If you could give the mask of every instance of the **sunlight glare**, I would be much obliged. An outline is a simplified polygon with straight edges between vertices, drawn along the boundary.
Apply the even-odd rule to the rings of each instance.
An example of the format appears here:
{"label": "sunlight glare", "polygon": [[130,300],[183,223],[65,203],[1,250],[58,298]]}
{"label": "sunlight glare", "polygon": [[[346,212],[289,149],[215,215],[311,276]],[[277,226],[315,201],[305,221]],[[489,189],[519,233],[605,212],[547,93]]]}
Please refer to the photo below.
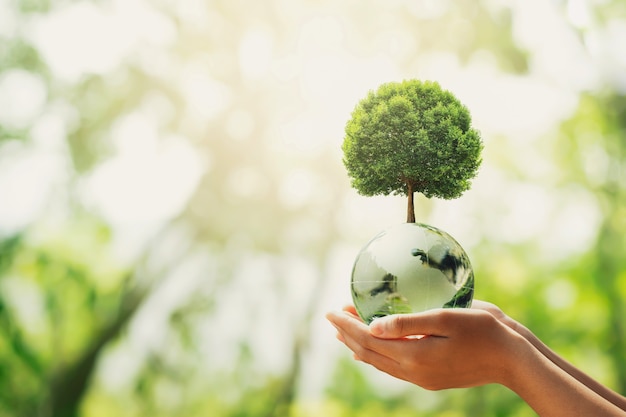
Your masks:
{"label": "sunlight glare", "polygon": [[32,29],[33,41],[52,70],[59,77],[69,80],[75,80],[86,73],[103,74],[117,67],[132,46],[127,26],[120,24],[119,17],[105,12],[93,3],[79,2],[70,6],[58,9],[49,14],[35,20]]}
{"label": "sunlight glare", "polygon": [[0,235],[10,235],[19,231],[40,217],[45,209],[52,189],[62,178],[65,172],[64,159],[54,153],[42,152],[36,149],[30,149],[18,143],[9,142],[0,147]]}
{"label": "sunlight glare", "polygon": [[180,90],[185,100],[187,109],[186,111],[187,115],[194,124],[203,125],[216,117],[231,104],[233,99],[230,87],[211,77],[207,67],[202,61],[190,62],[181,72],[178,82]]}
{"label": "sunlight glare", "polygon": [[16,13],[11,7],[9,2],[2,1],[4,2],[0,2],[0,37],[5,37],[9,38],[13,36],[16,31],[18,26],[17,22]]}
{"label": "sunlight glare", "polygon": [[55,9],[51,13],[33,19],[28,26],[29,35],[56,76],[69,81],[74,81],[86,74],[104,74],[115,69],[140,45],[150,44],[160,46],[167,46],[176,39],[176,31],[172,23],[152,7],[139,0],[133,1],[117,1],[112,9],[89,2],[83,1]]}
{"label": "sunlight glare", "polygon": [[138,114],[133,114],[121,120],[113,130],[112,139],[118,149],[118,155],[98,166],[85,183],[83,189],[86,200],[94,206],[113,224],[158,224],[172,218],[180,212],[195,189],[203,170],[202,162],[184,138],[172,136],[162,140],[158,138],[154,120]]}
{"label": "sunlight glare", "polygon": [[244,34],[239,47],[239,61],[242,74],[246,79],[252,80],[259,79],[267,73],[271,65],[272,59],[273,40],[269,31],[263,28],[250,29]]}
{"label": "sunlight glare", "polygon": [[3,126],[16,129],[23,129],[28,127],[41,112],[46,102],[48,92],[46,86],[40,76],[30,72],[20,69],[13,69],[2,72],[0,76],[0,126]]}

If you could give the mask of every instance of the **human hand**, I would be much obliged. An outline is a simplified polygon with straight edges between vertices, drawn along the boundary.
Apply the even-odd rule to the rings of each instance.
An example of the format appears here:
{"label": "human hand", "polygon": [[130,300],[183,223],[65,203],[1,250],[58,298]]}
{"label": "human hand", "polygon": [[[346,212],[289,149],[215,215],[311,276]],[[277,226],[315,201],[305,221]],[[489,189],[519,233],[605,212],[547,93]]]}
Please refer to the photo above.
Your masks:
{"label": "human hand", "polygon": [[338,330],[338,338],[354,352],[355,358],[391,375],[431,390],[477,386],[489,383],[499,383],[513,390],[542,417],[581,416],[625,416],[626,404],[624,397],[600,384],[555,354],[525,327],[508,317],[496,305],[475,299],[471,309],[437,309],[421,313],[392,315],[377,319],[368,326],[358,316],[354,306],[346,307],[343,312],[328,313],[327,317]]}
{"label": "human hand", "polygon": [[[326,316],[339,332],[338,338],[354,352],[355,358],[369,364],[386,373],[431,390],[476,386],[491,383],[504,383],[511,364],[518,350],[528,345],[522,337],[493,314],[501,311],[491,304],[479,302],[474,309],[438,309],[420,313],[394,315],[377,319],[368,326],[357,316],[354,307],[348,307],[342,312],[330,313]],[[507,317],[502,313],[503,320]]]}
{"label": "human hand", "polygon": [[[483,310],[488,312],[501,322],[509,327],[514,330],[517,331],[523,328],[521,324],[511,318],[507,315],[496,305],[492,303],[480,300],[473,300],[471,308]],[[356,309],[353,305],[345,306],[343,310],[350,313],[355,316],[358,316]]]}

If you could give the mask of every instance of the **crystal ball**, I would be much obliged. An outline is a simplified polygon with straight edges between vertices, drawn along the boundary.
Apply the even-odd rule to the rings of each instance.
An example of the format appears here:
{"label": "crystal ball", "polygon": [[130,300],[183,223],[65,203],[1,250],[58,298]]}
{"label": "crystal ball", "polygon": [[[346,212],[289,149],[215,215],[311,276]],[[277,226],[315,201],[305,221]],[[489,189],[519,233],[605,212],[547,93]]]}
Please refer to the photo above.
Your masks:
{"label": "crystal ball", "polygon": [[444,231],[429,225],[417,223],[404,223],[392,227],[379,233],[362,248],[355,261],[352,272],[351,283],[352,298],[359,316],[368,324],[376,318],[392,314],[418,312],[436,308],[471,307],[474,290],[474,275],[468,255],[455,239]]}

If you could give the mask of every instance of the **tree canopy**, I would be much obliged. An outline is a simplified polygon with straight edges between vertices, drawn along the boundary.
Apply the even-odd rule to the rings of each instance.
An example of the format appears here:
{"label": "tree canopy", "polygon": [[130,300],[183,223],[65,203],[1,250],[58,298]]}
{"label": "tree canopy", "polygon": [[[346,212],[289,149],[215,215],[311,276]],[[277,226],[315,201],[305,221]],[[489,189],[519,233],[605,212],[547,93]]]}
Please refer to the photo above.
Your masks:
{"label": "tree canopy", "polygon": [[[447,199],[457,198],[471,186],[471,179],[475,177],[481,162],[482,141],[479,132],[471,127],[471,117],[467,108],[450,92],[442,89],[438,83],[432,81],[406,80],[401,82],[392,82],[381,85],[376,92],[372,91],[359,102],[346,126],[343,145],[344,157],[343,161],[352,180],[352,185],[360,194],[368,196],[396,194],[407,195],[410,201],[409,211],[412,211],[412,197],[414,192],[420,192],[429,198],[436,197]],[[409,212],[409,221],[413,221]]]}

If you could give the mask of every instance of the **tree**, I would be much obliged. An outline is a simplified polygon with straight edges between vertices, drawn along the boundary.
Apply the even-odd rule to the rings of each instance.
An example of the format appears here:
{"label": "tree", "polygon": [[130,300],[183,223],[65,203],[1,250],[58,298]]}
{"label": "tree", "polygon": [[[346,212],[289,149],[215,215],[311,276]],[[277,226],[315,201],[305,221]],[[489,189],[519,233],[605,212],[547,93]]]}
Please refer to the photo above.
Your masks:
{"label": "tree", "polygon": [[449,91],[443,90],[437,82],[412,80],[382,84],[376,92],[370,91],[367,97],[359,102],[345,128],[345,137],[342,148],[344,152],[344,164],[352,181],[352,186],[361,194],[367,196],[397,194],[408,195],[407,222],[415,223],[414,192],[420,192],[428,198],[435,197],[447,199],[457,198],[472,185],[470,180],[475,177],[481,161],[482,142],[478,131],[470,127],[471,119],[469,112]]}

